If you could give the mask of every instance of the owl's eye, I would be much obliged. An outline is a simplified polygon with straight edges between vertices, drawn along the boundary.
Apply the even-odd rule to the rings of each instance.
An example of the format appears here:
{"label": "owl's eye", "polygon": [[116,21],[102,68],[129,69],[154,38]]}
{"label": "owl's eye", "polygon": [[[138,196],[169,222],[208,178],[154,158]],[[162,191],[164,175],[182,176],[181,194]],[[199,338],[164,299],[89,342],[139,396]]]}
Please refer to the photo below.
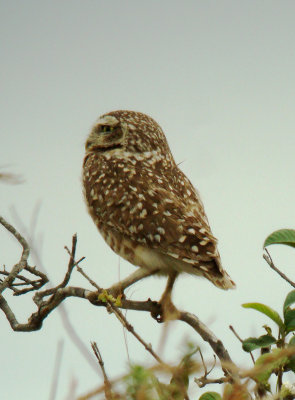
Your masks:
{"label": "owl's eye", "polygon": [[109,133],[113,131],[114,129],[114,127],[113,126],[105,125],[101,125],[100,130],[102,133]]}

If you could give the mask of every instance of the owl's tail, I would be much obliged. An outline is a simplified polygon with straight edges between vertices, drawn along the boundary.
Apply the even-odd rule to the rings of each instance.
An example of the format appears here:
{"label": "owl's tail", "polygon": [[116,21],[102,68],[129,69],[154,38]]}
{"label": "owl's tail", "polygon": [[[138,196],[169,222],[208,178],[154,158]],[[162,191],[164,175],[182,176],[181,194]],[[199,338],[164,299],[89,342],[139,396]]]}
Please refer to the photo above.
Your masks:
{"label": "owl's tail", "polygon": [[208,279],[217,287],[224,290],[232,289],[236,289],[236,285],[227,272],[223,269],[220,258],[219,253],[217,253],[217,257],[215,259],[208,263],[211,267],[210,269],[210,273],[205,275],[207,279]]}
{"label": "owl's tail", "polygon": [[222,270],[220,275],[219,276],[215,275],[211,276],[210,279],[213,284],[219,288],[224,289],[222,290],[234,289],[236,288],[236,284],[235,283],[228,274],[225,270]]}

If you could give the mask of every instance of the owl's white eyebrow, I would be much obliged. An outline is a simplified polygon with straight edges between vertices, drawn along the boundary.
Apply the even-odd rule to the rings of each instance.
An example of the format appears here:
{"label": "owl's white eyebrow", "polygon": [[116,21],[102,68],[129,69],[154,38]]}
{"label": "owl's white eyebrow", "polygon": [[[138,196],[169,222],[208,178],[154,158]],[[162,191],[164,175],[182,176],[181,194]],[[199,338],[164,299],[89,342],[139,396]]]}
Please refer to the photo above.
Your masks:
{"label": "owl's white eyebrow", "polygon": [[101,117],[97,120],[97,124],[103,125],[107,125],[112,126],[116,125],[120,122],[119,121],[116,117],[108,115]]}

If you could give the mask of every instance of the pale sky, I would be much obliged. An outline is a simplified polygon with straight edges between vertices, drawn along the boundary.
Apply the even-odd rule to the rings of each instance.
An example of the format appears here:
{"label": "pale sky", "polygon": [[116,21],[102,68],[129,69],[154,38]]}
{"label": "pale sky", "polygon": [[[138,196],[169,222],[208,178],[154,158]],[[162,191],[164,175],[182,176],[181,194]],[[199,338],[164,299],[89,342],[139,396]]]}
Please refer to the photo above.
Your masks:
{"label": "pale sky", "polygon": [[[248,367],[252,365],[227,327],[231,323],[243,338],[264,333],[261,327],[267,320],[253,311],[242,309],[240,304],[251,301],[263,302],[281,311],[283,300],[291,288],[270,270],[262,257],[262,244],[268,234],[279,228],[294,228],[295,215],[294,162],[295,138],[295,49],[294,1],[210,0],[115,1],[83,0],[1,1],[0,20],[1,42],[1,84],[0,97],[2,114],[0,121],[1,149],[0,171],[20,173],[26,182],[18,186],[0,185],[1,214],[23,233],[33,234],[34,219],[39,206],[34,232],[34,246],[53,283],[60,283],[69,261],[63,245],[70,245],[72,234],[78,232],[78,257],[86,256],[82,267],[100,286],[106,287],[133,271],[134,267],[123,261],[107,247],[88,215],[83,202],[80,180],[85,138],[96,119],[105,112],[118,109],[136,110],[151,115],[163,128],[176,160],[201,194],[214,233],[218,240],[223,264],[237,284],[236,291],[223,292],[208,282],[188,275],[179,278],[174,289],[174,302],[180,308],[193,312],[207,324],[224,343],[234,361]],[[2,400],[48,398],[58,341],[65,340],[57,399],[66,399],[74,381],[77,395],[89,391],[102,383],[101,375],[90,368],[65,331],[58,312],[54,312],[45,322],[42,330],[31,333],[13,333],[4,315],[0,314],[1,364],[0,384]],[[107,371],[112,378],[125,372],[128,361],[122,326],[105,309],[93,307],[85,301],[73,299],[64,303],[71,322],[82,341],[90,348],[90,341],[96,341],[101,351]],[[212,360],[212,351],[189,326],[176,322],[171,325],[169,337],[162,355],[165,360],[178,360],[184,341],[190,339],[201,346],[207,359]],[[144,313],[129,311],[127,317],[141,335],[157,349],[163,328]],[[129,292],[133,299],[160,298],[165,284],[165,279],[150,278],[135,285]],[[20,258],[20,246],[1,226],[0,231],[0,263],[10,267]],[[273,246],[270,250],[278,267],[294,279],[295,249]],[[6,290],[5,294],[20,321],[24,323],[35,308],[29,296],[12,299]],[[127,332],[127,344],[131,361],[150,364],[154,361]],[[73,276],[73,285],[89,286],[76,272]],[[209,390],[220,390],[214,386]]]}

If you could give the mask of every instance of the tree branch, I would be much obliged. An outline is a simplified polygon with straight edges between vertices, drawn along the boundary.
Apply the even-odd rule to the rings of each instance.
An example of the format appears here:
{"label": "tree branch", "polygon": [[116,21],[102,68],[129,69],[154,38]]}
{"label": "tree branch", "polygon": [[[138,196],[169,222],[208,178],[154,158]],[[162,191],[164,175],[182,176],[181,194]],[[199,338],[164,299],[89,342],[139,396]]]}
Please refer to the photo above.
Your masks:
{"label": "tree branch", "polygon": [[[62,322],[66,331],[70,338],[92,368],[97,372],[97,366],[95,361],[88,349],[78,336],[70,321],[68,316],[62,303],[57,309],[61,317]],[[49,281],[45,273],[38,271],[36,267],[27,266],[23,269],[40,278],[39,280],[27,280],[28,287],[22,290],[15,289],[19,282],[13,283],[8,288],[14,292],[13,295],[19,295],[27,293],[31,291],[35,291]],[[30,325],[26,324],[19,324],[14,315],[14,314],[5,300],[0,296],[0,301],[2,310],[6,310],[7,316],[10,323],[17,329],[23,331],[28,331],[39,329],[41,328],[40,322],[46,315],[46,314],[39,316],[37,312],[35,317],[32,313],[31,317],[34,323]],[[42,306],[46,307],[46,302],[43,302],[43,297],[54,293],[57,289],[57,287],[52,290],[41,292],[37,292],[33,298],[34,301],[38,308],[38,309]],[[26,242],[22,236],[2,218],[1,218],[0,222],[5,228],[14,233],[16,237],[20,239],[21,242]],[[75,258],[75,253],[76,247],[75,243],[75,238],[73,238],[72,247],[72,251],[69,263],[68,270],[72,271],[74,266],[82,260],[80,260],[72,265]],[[34,248],[30,252],[36,257],[38,265],[42,266],[38,253],[34,252]],[[64,287],[68,282],[68,276],[67,273],[63,281],[58,287]],[[23,275],[17,274],[16,279],[23,283]],[[4,271],[0,271],[0,273],[11,277],[11,272],[7,274],[7,272],[4,268]]]}
{"label": "tree branch", "polygon": [[30,250],[28,244],[24,238],[18,233],[14,227],[7,222],[4,218],[0,216],[0,224],[2,224],[17,240],[21,245],[23,249],[20,261],[14,266],[12,270],[3,282],[0,283],[0,294],[6,289],[11,286],[14,281],[19,273],[27,266],[27,260],[29,256],[30,252]]}
{"label": "tree branch", "polygon": [[178,319],[185,322],[189,325],[201,336],[204,341],[208,342],[212,349],[219,359],[226,375],[231,375],[233,379],[238,379],[237,372],[237,367],[231,359],[228,352],[225,348],[221,340],[217,338],[213,332],[195,315],[191,313],[183,311],[180,311],[180,315]]}
{"label": "tree branch", "polygon": [[104,363],[96,342],[91,342],[91,346],[95,355],[97,359],[103,374],[104,380],[104,388],[105,396],[106,400],[112,400],[113,398],[112,391],[112,387],[109,379],[107,375],[104,367]]}
{"label": "tree branch", "polygon": [[[42,291],[36,292],[33,299],[37,307],[37,311],[31,314],[26,323],[20,323],[17,319],[4,297],[0,293],[0,306],[10,324],[11,328],[15,331],[19,331],[26,332],[39,330],[42,326],[44,321],[52,311],[56,308],[68,297],[77,297],[87,300],[93,305],[107,308],[113,312],[124,326],[129,330],[160,363],[164,364],[162,360],[153,351],[150,346],[145,343],[134,330],[119,309],[142,311],[149,312],[154,318],[158,320],[157,316],[162,314],[162,309],[159,303],[150,299],[146,301],[132,301],[122,297],[120,304],[115,306],[111,301],[103,299],[99,299],[99,295],[107,291],[101,288],[94,282],[78,267],[83,276],[98,290],[92,291],[79,287],[67,286],[70,280],[73,269],[85,258],[75,261],[75,254],[78,236],[74,235],[72,241],[72,247],[71,251],[67,250],[70,256],[67,271],[63,280],[58,286]],[[186,323],[192,327],[210,346],[221,362],[222,367],[226,375],[230,375],[231,379],[238,379],[236,372],[237,368],[231,359],[221,340],[217,338],[211,330],[194,314],[184,311],[179,311],[177,319]],[[11,232],[23,247],[22,255],[19,263],[14,266],[4,281],[0,284],[1,292],[8,288],[12,288],[14,280],[19,277],[19,273],[27,266],[27,260],[30,252],[28,244],[17,231],[0,216],[0,222],[5,228]],[[34,268],[34,273],[37,275],[41,273]],[[33,270],[26,269],[31,272]]]}

